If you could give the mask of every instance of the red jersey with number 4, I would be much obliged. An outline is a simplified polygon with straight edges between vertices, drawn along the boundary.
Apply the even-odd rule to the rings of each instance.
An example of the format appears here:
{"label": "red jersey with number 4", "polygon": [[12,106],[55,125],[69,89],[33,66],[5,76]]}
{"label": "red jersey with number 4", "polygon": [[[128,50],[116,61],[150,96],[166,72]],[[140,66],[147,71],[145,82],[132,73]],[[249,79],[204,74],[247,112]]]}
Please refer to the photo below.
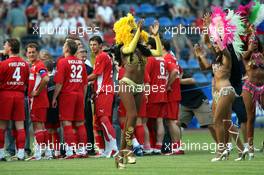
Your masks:
{"label": "red jersey with number 4", "polygon": [[97,75],[97,79],[95,81],[95,85],[94,83],[96,93],[98,94],[101,93],[107,93],[114,94],[114,90],[113,75],[113,64],[112,59],[108,54],[104,52],[100,52],[96,57],[93,74]]}
{"label": "red jersey with number 4", "polygon": [[176,68],[173,64],[169,64],[161,57],[148,57],[146,68],[145,72],[146,71],[150,79],[149,83],[150,85],[150,93],[148,97],[149,103],[156,103],[167,102],[167,92],[166,87],[168,79],[169,72]]}
{"label": "red jersey with number 4", "polygon": [[[167,93],[168,98],[168,102],[176,101],[180,101],[181,99],[180,83],[180,79],[178,78],[176,78],[176,79],[171,86],[172,90]],[[174,56],[171,54],[169,53],[165,55],[164,58],[168,64],[172,64],[176,66],[176,68],[180,75],[181,72],[182,74],[182,70],[178,63],[178,62]]]}
{"label": "red jersey with number 4", "polygon": [[29,70],[29,66],[27,62],[23,59],[19,57],[11,57],[6,60],[2,62],[0,62],[0,91],[5,90],[10,91],[8,90],[15,91],[19,91],[24,92],[28,84]]}
{"label": "red jersey with number 4", "polygon": [[58,64],[56,72],[56,76],[54,78],[54,82],[63,85],[62,87],[61,94],[74,94],[79,93],[83,94],[84,92],[84,86],[87,85],[87,77],[86,68],[83,62],[74,56],[70,56],[60,60],[57,64]]}
{"label": "red jersey with number 4", "polygon": [[[42,79],[43,78],[48,75],[48,73],[47,69],[42,61],[38,60],[31,66],[30,70],[29,83],[28,93],[30,97],[32,91],[35,90],[36,92],[38,88]],[[43,88],[39,95],[31,98],[31,104],[32,108],[48,108],[49,106],[49,102],[47,94],[47,86]]]}

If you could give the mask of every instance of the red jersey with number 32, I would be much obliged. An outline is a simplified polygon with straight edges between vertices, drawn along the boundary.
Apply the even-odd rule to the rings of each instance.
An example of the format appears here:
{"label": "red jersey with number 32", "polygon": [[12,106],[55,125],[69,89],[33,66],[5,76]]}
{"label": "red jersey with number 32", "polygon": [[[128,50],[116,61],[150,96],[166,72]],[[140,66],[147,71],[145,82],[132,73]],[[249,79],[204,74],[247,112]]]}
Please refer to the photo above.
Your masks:
{"label": "red jersey with number 32", "polygon": [[87,85],[87,77],[86,68],[83,62],[74,56],[70,56],[60,60],[57,64],[56,76],[54,78],[54,82],[57,83],[64,85],[62,87],[61,94],[74,94],[79,93],[83,94],[84,92],[84,86]]}
{"label": "red jersey with number 32", "polygon": [[19,57],[11,57],[6,60],[2,62],[0,62],[0,90],[6,90],[19,91],[24,92],[26,89],[27,84],[28,86],[29,68],[29,67],[28,63],[21,58]]}
{"label": "red jersey with number 32", "polygon": [[[37,90],[39,87],[40,83],[42,79],[43,78],[48,75],[48,73],[47,69],[42,61],[38,60],[31,66],[30,70],[29,83],[28,94],[30,95],[33,90]],[[31,104],[32,108],[48,108],[49,106],[49,102],[47,94],[47,87],[44,87],[38,96],[31,98]]]}
{"label": "red jersey with number 32", "polygon": [[95,92],[96,90],[97,94],[102,93],[107,93],[105,92],[112,94],[114,93],[113,74],[113,64],[112,59],[107,53],[103,52],[100,52],[96,57],[93,74],[97,75],[97,78],[95,82]]}
{"label": "red jersey with number 32", "polygon": [[148,97],[149,103],[156,103],[167,102],[167,92],[166,87],[168,79],[169,72],[176,68],[176,67],[171,64],[169,64],[161,57],[148,57],[146,68],[145,72],[146,71],[150,79],[149,83],[150,85],[150,93]]}

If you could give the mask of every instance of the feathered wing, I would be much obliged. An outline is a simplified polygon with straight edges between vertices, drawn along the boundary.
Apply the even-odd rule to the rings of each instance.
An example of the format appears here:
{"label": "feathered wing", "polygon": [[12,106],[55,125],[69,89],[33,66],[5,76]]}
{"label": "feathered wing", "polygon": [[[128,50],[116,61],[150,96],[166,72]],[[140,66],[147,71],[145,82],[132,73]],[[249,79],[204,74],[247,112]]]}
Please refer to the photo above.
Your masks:
{"label": "feathered wing", "polygon": [[234,34],[234,39],[232,43],[235,51],[236,55],[239,56],[243,53],[243,47],[244,43],[242,41],[240,36],[245,35],[245,32],[244,23],[241,16],[233,11],[234,10],[230,10],[226,17],[227,20],[230,20],[231,25],[235,26],[235,30],[231,32],[235,33]]}

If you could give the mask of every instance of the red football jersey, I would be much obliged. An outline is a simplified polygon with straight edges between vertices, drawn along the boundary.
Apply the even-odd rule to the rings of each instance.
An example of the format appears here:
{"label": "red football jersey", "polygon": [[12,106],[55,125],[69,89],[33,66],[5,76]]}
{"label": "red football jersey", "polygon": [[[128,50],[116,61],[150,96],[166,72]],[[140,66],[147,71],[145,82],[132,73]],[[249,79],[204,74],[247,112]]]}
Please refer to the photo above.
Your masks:
{"label": "red football jersey", "polygon": [[[33,90],[37,90],[40,84],[42,78],[48,75],[48,73],[47,69],[42,61],[38,60],[31,66],[30,70],[29,83],[28,93],[29,91],[29,97]],[[35,108],[48,108],[49,106],[49,102],[47,94],[47,87],[44,87],[39,95],[32,98],[31,99],[31,103],[32,109]]]}
{"label": "red football jersey", "polygon": [[29,70],[29,66],[27,62],[23,59],[19,57],[11,57],[6,60],[1,62],[0,65],[0,90],[6,90],[19,91],[24,92],[26,89],[27,84],[28,86]]}
{"label": "red football jersey", "polygon": [[149,83],[150,85],[150,93],[148,97],[149,103],[156,103],[167,102],[167,92],[166,87],[168,79],[169,73],[170,72],[176,67],[171,64],[169,64],[161,57],[148,57],[148,59],[146,67],[146,71],[150,79]]}
{"label": "red football jersey", "polygon": [[113,94],[114,92],[113,73],[113,64],[112,59],[108,54],[104,52],[100,52],[96,57],[93,73],[98,76],[96,80],[95,81],[94,87],[97,94],[102,93],[109,93]]}
{"label": "red football jersey", "polygon": [[121,80],[123,77],[125,73],[125,69],[122,65],[122,67],[120,67],[118,74],[118,80]]}
{"label": "red football jersey", "polygon": [[[172,90],[167,93],[168,101],[168,102],[175,101],[180,101],[181,99],[180,83],[180,79],[178,77],[173,83],[171,86]],[[175,57],[171,54],[170,55],[169,53],[165,55],[164,58],[168,64],[173,64],[177,67],[176,68],[181,74],[182,70],[178,63],[178,62]]]}
{"label": "red football jersey", "polygon": [[61,94],[69,94],[84,93],[84,86],[88,83],[87,81],[87,77],[86,68],[82,60],[80,60],[74,56],[70,56],[60,60],[57,64],[56,75],[54,78],[54,82],[56,83],[63,84],[61,92]]}

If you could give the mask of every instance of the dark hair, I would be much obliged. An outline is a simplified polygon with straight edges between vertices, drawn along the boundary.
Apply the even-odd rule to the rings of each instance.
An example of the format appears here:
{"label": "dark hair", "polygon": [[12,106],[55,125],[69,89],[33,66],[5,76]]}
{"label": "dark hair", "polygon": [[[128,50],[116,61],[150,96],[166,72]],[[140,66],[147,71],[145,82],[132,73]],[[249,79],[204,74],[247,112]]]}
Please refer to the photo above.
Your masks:
{"label": "dark hair", "polygon": [[28,48],[35,48],[38,53],[39,51],[39,47],[37,43],[32,42],[32,43],[27,44],[26,49],[27,52]]}
{"label": "dark hair", "polygon": [[78,47],[75,41],[73,40],[69,40],[66,42],[67,48],[68,46],[69,52],[72,56],[73,55],[77,52],[78,48]]}
{"label": "dark hair", "polygon": [[162,40],[162,44],[164,48],[166,51],[170,51],[171,49],[171,45],[169,40]]}
{"label": "dark hair", "polygon": [[46,67],[49,72],[52,72],[54,68],[54,64],[55,65],[53,60],[45,60],[44,63]]}
{"label": "dark hair", "polygon": [[137,47],[143,56],[147,57],[152,56],[150,49],[146,48],[148,47],[142,44],[139,43],[138,42]]}
{"label": "dark hair", "polygon": [[149,37],[148,39],[148,43],[147,44],[151,46],[151,49],[156,49],[156,43],[154,38],[153,37]]}
{"label": "dark hair", "polygon": [[89,39],[89,42],[93,41],[97,41],[99,43],[97,44],[102,44],[103,42],[102,38],[100,36],[96,35],[92,37]]}
{"label": "dark hair", "polygon": [[14,38],[10,38],[12,39],[8,39],[4,42],[6,43],[7,42],[11,48],[12,53],[14,54],[18,54],[20,50],[20,44],[18,40]]}
{"label": "dark hair", "polygon": [[119,66],[123,65],[122,64],[122,60],[121,47],[124,45],[112,45],[111,47],[103,50],[104,51],[108,53],[110,57],[111,55],[112,59],[114,56],[114,58],[118,63]]}
{"label": "dark hair", "polygon": [[229,79],[231,84],[235,89],[238,95],[239,94],[240,96],[242,89],[242,73],[241,66],[239,62],[236,54],[232,44],[229,44],[227,47],[228,50],[230,54],[232,63],[231,74],[230,79]]}
{"label": "dark hair", "polygon": [[67,40],[79,40],[81,39],[77,36],[73,35],[68,35],[65,39],[65,43],[66,41]]}

